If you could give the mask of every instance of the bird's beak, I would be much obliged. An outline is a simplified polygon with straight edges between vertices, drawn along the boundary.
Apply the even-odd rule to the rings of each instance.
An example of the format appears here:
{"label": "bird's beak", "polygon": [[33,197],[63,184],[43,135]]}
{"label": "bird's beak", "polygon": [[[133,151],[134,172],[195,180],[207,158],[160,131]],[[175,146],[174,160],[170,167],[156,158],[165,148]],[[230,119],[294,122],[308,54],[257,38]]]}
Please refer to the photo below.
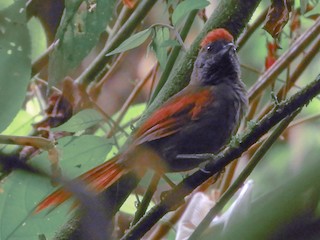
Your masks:
{"label": "bird's beak", "polygon": [[235,47],[234,43],[229,43],[225,45],[223,49],[218,53],[222,55],[220,56],[223,56],[227,54],[231,51],[234,51],[235,53],[236,49],[236,45]]}

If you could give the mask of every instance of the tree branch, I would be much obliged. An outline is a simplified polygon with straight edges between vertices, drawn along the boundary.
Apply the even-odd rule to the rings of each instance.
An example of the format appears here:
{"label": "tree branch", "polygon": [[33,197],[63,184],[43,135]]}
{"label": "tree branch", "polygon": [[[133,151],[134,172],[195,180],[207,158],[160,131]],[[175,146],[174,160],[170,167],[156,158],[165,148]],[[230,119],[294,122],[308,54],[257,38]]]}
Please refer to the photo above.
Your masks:
{"label": "tree branch", "polygon": [[[173,210],[180,206],[184,202],[184,197],[191,193],[194,189],[213,175],[220,171],[235,159],[239,157],[252,145],[256,142],[273,127],[283,119],[292,114],[298,109],[309,103],[320,91],[320,76],[319,74],[315,81],[314,81],[302,90],[295,94],[290,99],[279,104],[257,124],[238,140],[238,146],[230,146],[226,149],[216,156],[212,155],[204,158],[211,161],[204,166],[204,168],[197,171],[182,181],[171,191],[167,195],[160,203],[149,211],[147,215],[140,220],[121,240],[134,239],[139,239],[168,212]],[[193,158],[198,156],[196,155],[190,155]]]}

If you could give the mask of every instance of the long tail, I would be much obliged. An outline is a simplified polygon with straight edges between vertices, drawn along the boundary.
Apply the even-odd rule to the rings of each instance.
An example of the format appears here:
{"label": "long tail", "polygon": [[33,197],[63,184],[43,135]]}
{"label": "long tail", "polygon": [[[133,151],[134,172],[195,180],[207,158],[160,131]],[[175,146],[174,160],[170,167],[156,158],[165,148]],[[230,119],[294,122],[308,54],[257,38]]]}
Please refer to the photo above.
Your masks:
{"label": "long tail", "polygon": [[[129,171],[129,170],[125,168],[117,163],[119,156],[115,156],[115,157],[104,163],[98,166],[79,176],[79,179],[87,183],[89,188],[94,190],[98,192],[101,192],[109,187],[121,177]],[[35,210],[35,213],[38,213],[43,210],[49,207],[56,207],[64,202],[69,199],[73,194],[62,188],[59,188],[39,203]]]}

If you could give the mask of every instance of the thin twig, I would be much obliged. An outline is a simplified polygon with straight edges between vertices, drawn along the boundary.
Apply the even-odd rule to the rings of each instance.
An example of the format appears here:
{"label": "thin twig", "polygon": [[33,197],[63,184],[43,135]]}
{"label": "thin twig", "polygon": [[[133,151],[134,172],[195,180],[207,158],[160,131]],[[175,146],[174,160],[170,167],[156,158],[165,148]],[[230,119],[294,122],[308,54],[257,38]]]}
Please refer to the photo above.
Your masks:
{"label": "thin twig", "polygon": [[158,63],[153,66],[144,79],[140,80],[138,84],[135,87],[119,111],[119,114],[117,119],[116,119],[114,123],[115,123],[114,127],[110,129],[109,134],[108,132],[107,137],[109,137],[113,135],[115,130],[115,127],[118,126],[126,113],[129,107],[140,92],[142,88],[153,74],[157,71],[159,65]]}
{"label": "thin twig", "polygon": [[104,84],[109,80],[111,75],[112,75],[119,65],[126,53],[124,52],[123,52],[119,54],[114,62],[108,71],[99,82],[95,84],[92,88],[93,88],[95,93],[99,93]]}
{"label": "thin twig", "polygon": [[316,114],[316,115],[310,117],[306,117],[298,120],[289,125],[287,129],[296,127],[297,126],[310,122],[312,122],[320,119],[320,114]]}
{"label": "thin twig", "polygon": [[153,178],[152,178],[148,188],[144,195],[142,200],[136,212],[133,220],[132,221],[132,225],[136,224],[145,213],[147,209],[156,190],[161,177],[161,175],[155,172],[153,173]]}
{"label": "thin twig", "polygon": [[241,35],[237,42],[238,48],[237,46],[238,51],[242,48],[247,41],[256,30],[264,21],[266,18],[268,11],[269,8],[266,8],[259,16],[252,25],[249,26],[244,33],[244,34]]}
{"label": "thin twig", "polygon": [[55,47],[59,42],[59,40],[57,40],[51,44],[44,53],[35,60],[32,64],[32,71],[31,75],[32,77],[34,76],[42,70],[48,63],[49,59],[49,55],[53,50]]}
{"label": "thin twig", "polygon": [[121,10],[112,29],[109,33],[109,38],[112,39],[117,32],[121,27],[122,25],[128,18],[133,11],[134,9],[129,8],[125,6],[124,5],[121,9]]}

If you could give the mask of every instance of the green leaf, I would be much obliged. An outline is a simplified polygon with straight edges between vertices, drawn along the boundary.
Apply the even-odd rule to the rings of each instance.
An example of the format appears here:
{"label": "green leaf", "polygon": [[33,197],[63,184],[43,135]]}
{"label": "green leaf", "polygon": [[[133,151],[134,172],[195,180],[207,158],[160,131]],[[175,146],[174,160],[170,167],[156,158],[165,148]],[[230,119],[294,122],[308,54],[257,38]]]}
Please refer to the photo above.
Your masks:
{"label": "green leaf", "polygon": [[62,138],[58,140],[58,148],[61,155],[61,162],[64,164],[61,164],[63,170],[63,174],[70,178],[75,177],[100,164],[105,160],[107,155],[112,147],[111,141],[105,138],[91,135],[84,135],[78,137],[74,136],[70,136]]}
{"label": "green leaf", "polygon": [[99,0],[93,1],[69,0],[65,1],[66,7],[63,18],[56,35],[56,39],[59,39],[59,43],[54,50],[49,59],[49,81],[51,85],[55,85],[57,82],[61,81],[70,70],[78,66],[83,59],[99,41],[100,34],[104,32],[112,16],[116,0]]}
{"label": "green leaf", "polygon": [[196,0],[198,1],[190,0],[186,0],[182,2],[177,6],[172,15],[172,21],[174,26],[177,26],[183,18],[187,16],[191,11],[204,8],[210,4],[207,0]]}
{"label": "green leaf", "polygon": [[180,46],[180,43],[176,40],[169,39],[164,41],[160,44],[160,47],[171,47]]}
{"label": "green leaf", "polygon": [[139,46],[146,41],[146,39],[150,36],[152,28],[148,28],[131,36],[121,44],[115,49],[107,54],[106,55],[106,56],[110,56],[119,53],[135,48]]}
{"label": "green leaf", "polygon": [[25,96],[31,73],[30,46],[30,38],[26,22],[27,24],[25,5],[25,0],[17,0],[7,8],[0,11],[0,104],[0,133],[7,127],[17,114],[21,107],[25,98]]}
{"label": "green leaf", "polygon": [[[68,218],[67,214],[68,210],[59,208],[58,211],[54,211],[47,217],[44,212],[36,215],[32,214],[34,208],[39,201],[46,196],[49,192],[53,190],[49,180],[41,177],[18,170],[10,174],[10,176],[3,180],[1,184],[0,205],[0,224],[1,228],[0,235],[0,239],[21,240],[31,240],[38,239],[38,235],[44,232],[48,240],[50,239],[55,235],[56,229],[60,228],[67,220]],[[40,161],[48,161],[45,159],[37,159]]]}
{"label": "green leaf", "polygon": [[101,121],[103,120],[103,118],[101,114],[95,110],[93,109],[86,109],[79,112],[70,119],[65,123],[57,127],[52,129],[54,131],[58,131],[75,132],[79,131],[84,130],[95,125]]}
{"label": "green leaf", "polygon": [[165,41],[169,40],[170,35],[169,34],[169,30],[166,28],[159,28],[155,35],[155,37],[153,40],[152,44],[152,48],[155,53],[158,60],[162,69],[165,67],[167,59],[167,50],[165,47],[161,47],[161,46]]}
{"label": "green leaf", "polygon": [[[49,180],[38,176],[21,171],[15,171],[6,178],[1,181],[0,190],[0,224],[1,228],[0,233],[0,239],[21,240],[31,240],[38,239],[39,234],[44,234],[48,239],[52,239],[56,232],[71,216],[69,213],[70,205],[60,206],[48,214],[45,212],[38,214],[32,214],[36,205],[54,189]],[[58,146],[61,156],[59,163],[63,171],[63,174],[69,178],[73,178],[94,167],[103,162],[111,148],[110,141],[104,138],[88,135],[78,137],[70,136],[62,138],[58,140]],[[31,160],[31,164],[36,167],[50,171],[50,166],[47,153],[45,152]]]}

